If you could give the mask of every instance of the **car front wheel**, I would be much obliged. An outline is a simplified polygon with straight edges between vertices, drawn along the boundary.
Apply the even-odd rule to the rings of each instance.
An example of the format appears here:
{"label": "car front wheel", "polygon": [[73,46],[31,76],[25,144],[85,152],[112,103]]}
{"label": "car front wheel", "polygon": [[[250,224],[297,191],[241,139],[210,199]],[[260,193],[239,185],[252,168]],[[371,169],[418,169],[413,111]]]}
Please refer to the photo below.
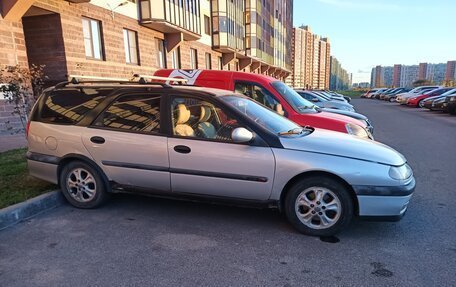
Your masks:
{"label": "car front wheel", "polygon": [[337,181],[328,177],[317,176],[315,177],[305,178],[294,184],[288,192],[285,199],[284,206],[286,215],[291,224],[300,232],[308,235],[317,236],[330,236],[339,232],[349,224],[353,216],[353,203],[349,193],[346,187]]}
{"label": "car front wheel", "polygon": [[63,167],[60,177],[60,186],[63,194],[70,204],[79,208],[93,208],[97,207],[103,203],[108,199],[109,195],[106,189],[106,187],[101,175],[97,170],[87,163],[80,161],[73,161]]}

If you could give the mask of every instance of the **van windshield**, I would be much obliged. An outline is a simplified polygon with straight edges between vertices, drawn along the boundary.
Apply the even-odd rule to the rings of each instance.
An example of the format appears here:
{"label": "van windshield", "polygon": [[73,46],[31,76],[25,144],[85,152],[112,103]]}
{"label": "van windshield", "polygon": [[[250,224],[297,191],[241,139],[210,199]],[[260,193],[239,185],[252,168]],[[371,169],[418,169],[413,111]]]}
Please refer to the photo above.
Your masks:
{"label": "van windshield", "polygon": [[290,87],[284,83],[280,81],[276,81],[271,83],[273,87],[287,102],[287,103],[291,105],[295,111],[302,113],[317,113],[318,111],[315,105],[310,102],[302,97]]}

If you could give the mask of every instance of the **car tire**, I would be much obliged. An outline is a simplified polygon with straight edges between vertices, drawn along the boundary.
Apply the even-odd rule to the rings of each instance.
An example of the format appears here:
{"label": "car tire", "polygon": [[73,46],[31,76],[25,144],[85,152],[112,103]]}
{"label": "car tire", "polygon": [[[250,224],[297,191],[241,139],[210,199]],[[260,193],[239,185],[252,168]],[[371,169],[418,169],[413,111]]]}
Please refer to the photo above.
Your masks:
{"label": "car tire", "polygon": [[287,192],[284,203],[284,208],[288,221],[300,232],[307,235],[316,236],[331,236],[336,234],[346,227],[352,221],[354,210],[353,202],[348,190],[343,184],[329,177],[321,176],[315,176],[302,179],[293,185]]}
{"label": "car tire", "polygon": [[109,197],[105,181],[101,173],[91,165],[81,161],[72,161],[64,166],[60,174],[60,186],[63,194],[70,204],[78,208],[86,209],[95,208],[101,205],[107,201]]}

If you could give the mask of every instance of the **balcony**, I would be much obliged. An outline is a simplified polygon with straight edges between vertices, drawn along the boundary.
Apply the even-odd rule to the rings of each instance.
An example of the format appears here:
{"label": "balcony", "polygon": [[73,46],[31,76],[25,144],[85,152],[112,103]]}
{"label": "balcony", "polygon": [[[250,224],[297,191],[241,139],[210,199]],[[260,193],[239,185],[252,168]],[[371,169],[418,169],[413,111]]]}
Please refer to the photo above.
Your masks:
{"label": "balcony", "polygon": [[201,31],[200,0],[139,0],[140,18],[139,20],[141,25],[161,32],[167,34],[180,34],[183,40],[190,41],[201,38]]}

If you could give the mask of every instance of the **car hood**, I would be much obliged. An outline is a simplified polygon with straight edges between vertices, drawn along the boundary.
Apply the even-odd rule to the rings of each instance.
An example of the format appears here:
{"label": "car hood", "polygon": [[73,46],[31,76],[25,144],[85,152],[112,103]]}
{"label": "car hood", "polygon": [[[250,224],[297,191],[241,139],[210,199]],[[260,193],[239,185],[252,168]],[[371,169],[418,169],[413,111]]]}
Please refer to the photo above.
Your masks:
{"label": "car hood", "polygon": [[406,161],[404,156],[390,147],[376,141],[362,139],[358,137],[342,133],[321,129],[316,129],[311,134],[304,136],[284,136],[280,137],[280,141],[285,149],[298,150],[308,152],[326,154],[336,156],[349,158],[389,165],[398,166],[403,165]]}
{"label": "car hood", "polygon": [[311,115],[314,116],[327,119],[335,119],[341,121],[345,123],[349,123],[357,125],[365,128],[366,126],[367,125],[363,122],[345,115],[338,114],[322,111]]}
{"label": "car hood", "polygon": [[328,108],[326,108],[326,107],[322,109],[323,111],[333,113],[339,114],[347,116],[360,120],[368,120],[368,118],[367,117],[363,115],[358,113],[345,110]]}
{"label": "car hood", "polygon": [[329,108],[330,107],[339,107],[337,108],[346,107],[352,108],[354,107],[350,104],[349,103],[336,100],[332,100],[323,102],[323,103],[324,106]]}

